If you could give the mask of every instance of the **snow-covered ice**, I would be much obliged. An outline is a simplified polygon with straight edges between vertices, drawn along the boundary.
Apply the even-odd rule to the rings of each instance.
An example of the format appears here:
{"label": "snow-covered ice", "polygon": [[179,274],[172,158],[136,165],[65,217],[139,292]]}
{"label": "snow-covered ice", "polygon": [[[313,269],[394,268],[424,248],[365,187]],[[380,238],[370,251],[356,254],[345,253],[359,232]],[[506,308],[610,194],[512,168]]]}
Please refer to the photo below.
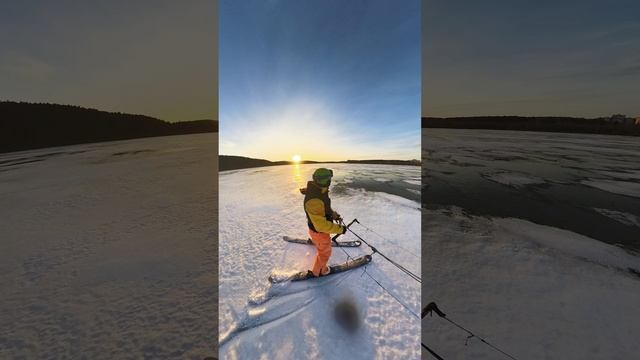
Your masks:
{"label": "snow-covered ice", "polygon": [[544,179],[538,177],[523,173],[504,171],[496,171],[498,172],[484,173],[483,172],[482,176],[489,180],[493,181],[497,183],[516,188],[520,188],[524,187],[528,185],[537,185],[545,183]]}
{"label": "snow-covered ice", "polygon": [[217,134],[201,134],[88,144],[0,154],[0,359],[77,359],[170,358],[199,359],[216,354],[217,240]]}
{"label": "snow-covered ice", "polygon": [[634,170],[626,169],[622,171],[613,171],[595,170],[594,172],[611,178],[625,180],[633,180],[640,181],[640,169]]}
{"label": "snow-covered ice", "polygon": [[[458,208],[423,211],[423,225],[426,249],[423,261],[428,272],[424,277],[423,303],[435,301],[447,316],[519,359],[633,359],[640,353],[640,343],[636,340],[640,329],[640,278],[640,258],[621,249],[568,231],[535,224],[521,219],[476,217],[466,214]],[[423,341],[446,359],[506,359],[474,337],[465,344],[467,334],[437,316],[425,318],[422,323]]]}
{"label": "snow-covered ice", "polygon": [[633,226],[640,227],[640,219],[639,217],[629,213],[609,209],[599,208],[594,208],[595,211],[603,215],[613,219],[625,225],[629,226]]}
{"label": "snow-covered ice", "polygon": [[419,179],[406,179],[402,181],[406,181],[404,182],[415,185],[420,185],[422,184],[421,179],[417,178]]}
{"label": "snow-covered ice", "polygon": [[[280,166],[220,172],[220,191],[220,357],[224,359],[266,358],[271,359],[341,359],[417,359],[420,355],[420,320],[414,316],[420,312],[420,285],[376,254],[370,264],[365,267],[328,277],[295,283],[269,285],[267,278],[271,273],[305,270],[312,264],[316,249],[312,246],[288,243],[282,240],[283,235],[307,238],[306,222],[299,188],[304,187],[317,165]],[[358,178],[367,174],[394,173],[394,177],[417,178],[420,173],[420,167],[350,164],[330,164],[335,174],[331,194],[333,207],[349,221],[355,218],[375,232],[355,224],[352,228],[378,249],[419,275],[420,269],[420,203],[387,193],[367,191],[342,180]],[[333,319],[333,305],[345,297],[354,301],[365,323],[355,334],[347,334]],[[344,248],[353,257],[371,252],[364,244],[359,248]],[[369,276],[375,278],[415,314],[412,314],[377,285]],[[330,263],[346,261],[346,255],[338,248],[334,248]],[[355,240],[350,233],[343,240]]]}
{"label": "snow-covered ice", "polygon": [[[434,300],[448,317],[519,359],[634,359],[639,354],[640,310],[640,230],[637,225],[640,209],[638,182],[640,147],[639,138],[619,136],[475,130],[425,129],[423,133],[423,245],[423,305]],[[506,357],[441,318],[434,316],[422,320],[423,341],[446,359],[502,359]]]}
{"label": "snow-covered ice", "polygon": [[589,186],[605,191],[616,194],[624,195],[633,197],[640,198],[640,183],[636,183],[627,181],[623,181],[602,179],[590,179],[588,180],[584,180],[581,182],[585,185]]}

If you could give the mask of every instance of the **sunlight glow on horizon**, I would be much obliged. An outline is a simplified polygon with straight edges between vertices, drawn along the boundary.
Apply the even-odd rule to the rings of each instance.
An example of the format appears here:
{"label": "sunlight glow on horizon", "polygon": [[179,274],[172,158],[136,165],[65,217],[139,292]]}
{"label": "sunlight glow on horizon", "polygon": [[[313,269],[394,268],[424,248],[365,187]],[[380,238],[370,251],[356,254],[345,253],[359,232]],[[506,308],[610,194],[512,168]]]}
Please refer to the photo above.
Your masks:
{"label": "sunlight glow on horizon", "polygon": [[301,160],[301,156],[297,154],[296,154],[292,156],[292,161],[296,163],[299,163]]}
{"label": "sunlight glow on horizon", "polygon": [[[219,153],[275,161],[291,161],[292,154],[304,153],[305,161],[334,161],[380,159],[412,160],[420,158],[421,129],[420,122],[420,2],[416,0],[406,1],[400,5],[387,2],[358,3],[354,2],[265,2],[253,0],[249,6],[227,1],[221,4],[220,29],[220,60]],[[336,11],[345,15],[336,18]]]}
{"label": "sunlight glow on horizon", "polygon": [[[410,160],[419,158],[420,140],[419,131],[408,134],[400,132],[377,136],[364,132],[360,123],[353,124],[346,120],[344,115],[339,115],[335,105],[318,98],[312,100],[297,98],[278,103],[262,104],[255,104],[239,112],[233,111],[222,117],[220,136],[220,154],[242,156],[273,161],[281,161],[291,159],[291,153],[305,152],[305,160],[320,161],[335,161],[377,159]],[[262,119],[254,122],[242,121],[247,118]],[[221,102],[221,109],[226,111],[225,104]]]}

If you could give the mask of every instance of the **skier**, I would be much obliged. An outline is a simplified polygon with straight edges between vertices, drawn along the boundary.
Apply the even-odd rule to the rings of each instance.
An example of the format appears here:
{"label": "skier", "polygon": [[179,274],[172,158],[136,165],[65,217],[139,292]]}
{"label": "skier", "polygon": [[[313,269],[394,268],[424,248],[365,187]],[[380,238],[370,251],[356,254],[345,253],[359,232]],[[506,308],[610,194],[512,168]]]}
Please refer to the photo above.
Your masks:
{"label": "skier", "polygon": [[341,216],[331,208],[331,201],[328,194],[331,181],[333,174],[332,170],[324,168],[317,168],[313,174],[313,180],[308,182],[306,188],[300,189],[301,193],[305,195],[304,200],[304,208],[307,219],[309,236],[316,248],[317,252],[313,266],[310,271],[316,277],[330,274],[330,269],[327,264],[332,252],[331,238],[329,234],[344,234],[347,228],[333,222],[335,220],[341,220]]}

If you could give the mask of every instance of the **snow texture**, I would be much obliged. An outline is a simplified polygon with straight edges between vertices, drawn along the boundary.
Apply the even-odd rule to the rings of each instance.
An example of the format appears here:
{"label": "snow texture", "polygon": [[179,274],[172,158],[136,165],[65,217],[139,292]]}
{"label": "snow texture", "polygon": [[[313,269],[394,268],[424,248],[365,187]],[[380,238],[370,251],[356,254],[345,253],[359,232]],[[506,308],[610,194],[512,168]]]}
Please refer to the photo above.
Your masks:
{"label": "snow texture", "polygon": [[406,181],[404,182],[415,185],[420,185],[422,184],[421,179],[417,178],[419,179],[406,179],[402,181]]}
{"label": "snow texture", "polygon": [[618,211],[614,210],[599,208],[594,208],[595,211],[601,214],[617,221],[625,225],[629,226],[633,226],[640,227],[640,218],[632,214]]}
{"label": "snow texture", "polygon": [[[639,166],[640,144],[635,137],[597,135],[478,130],[424,129],[423,134],[423,165],[426,208],[422,212],[423,266],[424,273],[422,303],[436,302],[449,319],[458,323],[518,359],[637,359],[640,351],[637,335],[640,330],[640,256],[636,251],[640,233],[638,229]],[[506,359],[508,358],[445,320],[435,315],[422,320],[423,341],[445,359]],[[477,211],[487,201],[510,205],[523,219]],[[603,238],[588,237],[575,232],[599,225],[631,237],[621,245],[612,233],[594,231]],[[527,205],[546,205],[548,217],[526,209]],[[558,225],[546,226],[527,220],[526,215]],[[451,205],[457,203],[468,204],[469,210]],[[439,197],[437,202],[429,202],[430,196]],[[572,231],[558,228],[570,224]],[[494,189],[495,182],[506,186]],[[492,197],[483,197],[488,191]]]}
{"label": "snow texture", "polygon": [[[516,182],[533,180],[537,183],[541,181],[549,183],[573,183],[584,179],[586,185],[615,193],[639,197],[640,169],[637,162],[640,156],[640,143],[636,137],[586,134],[547,133],[520,131],[470,130],[454,129],[423,129],[423,164],[427,172],[445,169],[458,173],[464,167],[482,169],[488,176],[495,173],[503,174],[497,178],[485,177],[489,180],[516,180]],[[514,183],[510,181],[504,181],[505,186]]]}
{"label": "snow texture", "polygon": [[163,137],[81,145],[0,154],[0,359],[82,359],[169,358],[198,359],[216,355],[217,284],[216,280],[217,186],[217,134]]}
{"label": "snow texture", "polygon": [[482,176],[489,180],[508,186],[516,188],[521,188],[530,185],[544,184],[546,182],[544,180],[538,177],[523,173],[503,171],[498,172],[482,174]]}
{"label": "snow texture", "polygon": [[[424,280],[423,303],[435,301],[448,317],[519,359],[632,359],[640,352],[640,345],[635,336],[640,330],[640,276],[640,258],[617,247],[564,230],[535,224],[521,219],[474,217],[457,208],[437,210],[423,210],[423,234],[428,248],[423,259],[428,275]],[[423,341],[446,359],[499,359],[504,357],[475,338],[466,339],[467,334],[444,320],[436,316],[425,318],[422,323]]]}
{"label": "snow texture", "polygon": [[[220,172],[220,183],[220,359],[262,358],[267,359],[417,359],[420,355],[420,320],[416,316],[420,310],[420,285],[376,254],[372,262],[365,267],[328,277],[299,282],[270,285],[266,279],[272,273],[277,275],[309,269],[316,253],[313,246],[289,243],[282,240],[283,235],[307,238],[307,229],[301,195],[298,189],[304,187],[317,165],[289,165],[252,169]],[[381,251],[419,275],[420,271],[420,205],[416,202],[390,194],[349,187],[349,179],[368,173],[394,171],[413,178],[419,176],[420,168],[384,165],[332,164],[335,175],[331,193],[333,207],[349,221],[355,218],[381,236],[355,224],[351,228]],[[343,298],[354,302],[363,320],[363,325],[356,333],[350,334],[341,328],[333,318],[334,305]],[[348,259],[341,249],[355,257],[371,251],[363,244],[360,248],[334,248],[330,263],[339,263]],[[381,289],[369,276],[376,279],[404,304],[413,314]],[[357,240],[353,235],[347,234],[342,240]]]}
{"label": "snow texture", "polygon": [[624,181],[611,180],[601,179],[591,179],[582,181],[583,184],[589,186],[605,191],[616,194],[624,195],[633,197],[640,198],[640,183],[635,183]]}

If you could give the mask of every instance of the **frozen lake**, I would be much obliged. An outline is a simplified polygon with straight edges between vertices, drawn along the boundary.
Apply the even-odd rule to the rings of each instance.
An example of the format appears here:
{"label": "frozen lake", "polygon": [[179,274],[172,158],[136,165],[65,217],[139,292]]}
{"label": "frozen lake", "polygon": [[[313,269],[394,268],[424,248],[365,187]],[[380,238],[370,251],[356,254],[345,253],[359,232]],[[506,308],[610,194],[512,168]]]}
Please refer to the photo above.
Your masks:
{"label": "frozen lake", "polygon": [[[519,359],[629,359],[640,353],[640,345],[636,340],[640,327],[640,276],[640,225],[637,220],[640,215],[640,139],[632,137],[478,130],[423,129],[423,284],[422,303],[435,301],[449,317]],[[422,322],[423,341],[445,358],[470,359],[498,359],[507,358],[438,317],[427,317]]]}
{"label": "frozen lake", "polygon": [[[325,166],[333,169],[335,174],[331,190],[332,205],[347,221],[356,218],[369,229],[354,223],[352,229],[391,258],[401,263],[415,273],[420,274],[420,168],[413,166],[346,164],[310,164],[277,166],[220,172],[220,357],[234,359],[256,358],[275,359],[418,359],[420,355],[420,323],[417,315],[420,311],[420,284],[407,276],[378,255],[367,266],[329,277],[298,282],[269,285],[267,278],[272,272],[307,270],[313,262],[315,247],[284,242],[281,236],[307,238],[307,227],[300,188],[305,186],[315,168]],[[335,303],[346,298],[356,305],[364,323],[356,333],[347,333],[334,321],[333,312]],[[364,244],[358,248],[344,248],[352,258],[372,252]],[[333,248],[330,264],[345,262],[347,256],[338,248]],[[342,240],[356,240],[352,234],[346,234]],[[377,279],[392,295],[385,292],[373,279]],[[402,304],[391,297],[396,296]]]}
{"label": "frozen lake", "polygon": [[541,224],[569,230],[607,243],[620,245],[631,250],[640,250],[640,137],[581,134],[565,134],[510,131],[425,129],[423,133],[424,178],[423,202],[429,209],[444,205],[459,206],[471,214],[504,217],[517,217]]}
{"label": "frozen lake", "polygon": [[67,358],[114,359],[123,358],[176,358],[199,359],[216,354],[217,282],[217,134],[206,134],[151,138],[70,146],[0,154],[0,359],[21,358],[34,359]]}

